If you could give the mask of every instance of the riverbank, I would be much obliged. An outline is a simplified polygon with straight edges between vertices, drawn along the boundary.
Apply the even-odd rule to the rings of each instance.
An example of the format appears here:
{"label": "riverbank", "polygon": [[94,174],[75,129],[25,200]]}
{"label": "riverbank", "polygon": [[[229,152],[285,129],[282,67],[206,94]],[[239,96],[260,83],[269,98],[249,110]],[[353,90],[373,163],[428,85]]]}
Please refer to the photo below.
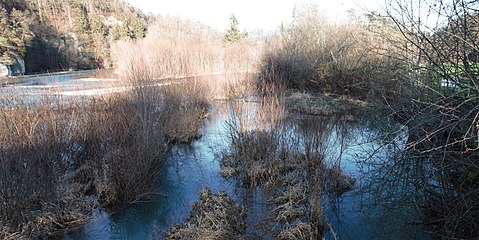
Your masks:
{"label": "riverbank", "polygon": [[324,94],[316,92],[310,92],[293,90],[289,90],[285,95],[285,105],[288,110],[295,112],[313,115],[323,116],[336,115],[350,115],[349,119],[354,115],[364,111],[374,106],[370,103],[347,96]]}
{"label": "riverbank", "polygon": [[[221,97],[213,96],[211,89],[206,94],[207,98],[228,99],[224,93],[232,94],[229,101],[221,101],[214,107],[207,109],[219,108],[221,112],[208,112],[206,120],[201,116],[201,123],[192,127],[184,124],[183,120],[196,119],[193,115],[202,105],[196,106],[192,110],[185,109],[190,100],[184,99],[186,105],[158,104],[153,112],[165,109],[160,106],[172,106],[164,115],[160,113],[159,123],[168,123],[166,130],[152,131],[153,135],[138,134],[144,126],[158,127],[155,122],[140,124],[126,125],[122,119],[143,119],[141,112],[133,110],[141,106],[141,101],[127,101],[123,108],[116,109],[124,104],[111,104],[108,94],[90,99],[97,102],[96,108],[86,105],[78,111],[77,105],[69,106],[66,112],[63,107],[55,108],[64,114],[60,116],[51,114],[52,119],[64,119],[84,120],[85,124],[72,123],[80,135],[85,128],[91,131],[72,142],[68,141],[68,134],[64,133],[65,144],[60,146],[54,155],[65,158],[65,152],[76,159],[70,169],[69,179],[75,184],[80,183],[80,195],[93,199],[93,212],[85,212],[86,222],[79,221],[75,232],[59,238],[68,239],[99,239],[123,236],[135,239],[145,239],[160,231],[162,236],[168,232],[172,225],[181,224],[188,216],[190,208],[199,197],[201,189],[207,186],[215,193],[224,191],[234,202],[245,209],[246,236],[259,237],[325,236],[333,230],[340,237],[351,233],[346,230],[338,230],[338,223],[331,220],[328,198],[340,199],[358,189],[362,180],[355,165],[359,158],[350,156],[366,156],[356,147],[371,140],[375,145],[366,149],[386,160],[386,150],[377,146],[376,140],[381,136],[378,129],[372,128],[350,109],[369,108],[356,100],[335,99],[331,96],[316,96],[312,93],[293,93],[285,98],[253,100],[239,88],[240,92],[232,93],[230,86],[220,91]],[[119,204],[113,200],[118,192],[109,186],[125,168],[138,173],[132,179],[144,179],[145,171],[135,171],[143,165],[131,166],[131,160],[143,155],[137,153],[134,149],[146,150],[157,149],[161,156],[152,162],[160,162],[160,167],[155,172],[160,176],[147,179],[158,179],[154,189],[140,198],[129,198],[134,204]],[[154,85],[133,89],[133,93],[155,96],[146,102],[164,103],[164,97],[175,102],[183,96],[196,96],[181,87],[201,91],[203,82],[198,77],[187,83],[167,85],[170,90],[151,91],[159,86]],[[183,126],[182,129],[201,129],[187,134],[203,137],[187,139],[183,135],[175,139],[170,136],[179,129],[173,126]],[[303,111],[305,106],[321,107],[328,104],[333,109],[341,109],[328,112]],[[110,107],[104,109],[110,117],[97,119],[101,112],[91,111],[110,101]],[[146,140],[155,139],[159,142],[142,146],[119,140],[125,138],[142,145]],[[220,174],[224,166],[229,167],[229,178],[225,179]],[[135,188],[121,180],[111,186]],[[370,232],[372,227],[360,221],[363,228]],[[132,92],[121,92],[111,96],[127,96]],[[284,105],[289,101],[299,110]],[[391,125],[385,119],[379,126]],[[351,216],[360,216],[358,212],[351,210]],[[148,139],[137,138],[136,135],[146,135]],[[102,126],[100,132],[95,131],[95,126]],[[59,123],[58,129],[69,129]],[[348,208],[357,198],[348,201]],[[180,146],[176,144],[183,142],[192,143]],[[218,87],[211,78],[209,84]],[[343,117],[348,111],[353,117]],[[156,115],[144,118],[156,120]],[[232,79],[251,76],[239,75]],[[181,111],[181,115],[174,115],[175,111]],[[164,152],[165,146],[172,151]],[[57,232],[66,231],[60,227]],[[104,151],[104,155],[95,155]]]}
{"label": "riverbank", "polygon": [[[320,205],[323,217],[318,219],[325,227],[319,229],[326,239],[333,239],[331,235],[348,239],[357,237],[358,232],[365,239],[374,238],[387,239],[393,236],[410,236],[410,239],[428,239],[415,237],[413,230],[401,227],[407,225],[410,216],[407,211],[390,217],[382,217],[390,211],[384,209],[371,213],[370,209],[373,200],[360,193],[369,184],[365,170],[360,163],[370,159],[387,162],[392,161],[393,155],[389,149],[393,146],[402,143],[404,139],[389,145],[385,142],[383,128],[389,127],[388,132],[397,132],[397,126],[383,118],[372,124],[359,118],[355,121],[348,121],[330,116],[320,116],[293,112],[289,117],[289,127],[278,128],[286,141],[292,144],[290,148],[303,152],[301,136],[308,136],[310,143],[316,141],[324,153],[325,171],[307,171],[308,161],[299,154],[264,154],[275,160],[274,165],[287,170],[268,178],[267,168],[258,163],[252,166],[258,178],[248,183],[258,182],[258,187],[248,187],[243,180],[244,172],[239,171],[228,178],[221,177],[223,154],[231,148],[231,142],[227,137],[230,132],[231,121],[238,112],[233,111],[229,102],[221,101],[215,103],[204,125],[201,138],[193,141],[191,145],[175,146],[169,156],[162,174],[162,181],[150,202],[138,202],[114,214],[103,211],[97,212],[91,221],[73,233],[66,235],[61,239],[103,239],[125,237],[132,239],[146,239],[155,236],[165,236],[173,225],[183,226],[190,215],[192,207],[200,198],[202,189],[208,186],[214,194],[223,192],[237,204],[244,208],[246,229],[245,234],[247,238],[269,238],[283,236],[305,236],[311,229],[308,209],[311,201],[320,200],[316,198],[303,198],[308,192],[317,193],[321,196]],[[255,113],[261,104],[247,100],[244,106],[249,114]],[[322,189],[320,194],[307,184],[312,181],[315,173],[321,183],[314,186]],[[289,161],[277,156],[289,157],[298,167],[287,169]],[[268,181],[275,177],[282,181]],[[389,229],[382,233],[377,229]],[[262,149],[262,145],[256,144],[258,149]]]}
{"label": "riverbank", "polygon": [[45,73],[37,74],[33,74],[17,76],[4,77],[0,78],[0,82],[1,86],[6,86],[18,84],[24,84],[26,83],[35,84],[41,81],[47,81],[50,79],[56,79],[54,80],[63,79],[75,79],[85,77],[89,77],[97,75],[102,75],[103,77],[106,73],[108,75],[112,74],[113,69],[98,69],[94,70],[71,71],[57,72]]}

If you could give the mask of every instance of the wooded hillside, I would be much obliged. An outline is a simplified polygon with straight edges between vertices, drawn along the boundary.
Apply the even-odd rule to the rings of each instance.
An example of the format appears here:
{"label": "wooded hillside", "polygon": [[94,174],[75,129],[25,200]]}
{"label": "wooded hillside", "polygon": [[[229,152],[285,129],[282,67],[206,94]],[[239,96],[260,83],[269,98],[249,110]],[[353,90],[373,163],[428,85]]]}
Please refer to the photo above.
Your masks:
{"label": "wooded hillside", "polygon": [[14,56],[20,56],[24,58],[27,72],[41,72],[68,69],[85,69],[107,67],[112,65],[109,48],[112,41],[124,38],[136,39],[144,37],[149,18],[139,10],[132,7],[122,0],[0,0],[0,63],[8,65]]}

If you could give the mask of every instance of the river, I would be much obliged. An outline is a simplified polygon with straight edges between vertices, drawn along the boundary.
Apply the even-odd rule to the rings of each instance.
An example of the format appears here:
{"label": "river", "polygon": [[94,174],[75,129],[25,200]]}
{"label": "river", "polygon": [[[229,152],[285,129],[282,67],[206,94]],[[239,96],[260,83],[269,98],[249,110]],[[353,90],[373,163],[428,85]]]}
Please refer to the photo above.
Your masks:
{"label": "river", "polygon": [[61,73],[61,74],[25,76],[14,78],[10,81],[16,83],[7,84],[1,87],[0,88],[0,94],[1,100],[13,96],[21,96],[25,102],[31,102],[39,99],[43,96],[52,95],[66,98],[72,96],[97,95],[106,92],[113,92],[119,87],[117,79],[109,78],[98,78],[94,76],[102,71],[110,71],[108,70],[88,70],[90,71],[69,72]]}
{"label": "river", "polygon": [[[226,179],[220,176],[220,160],[219,153],[229,144],[226,138],[227,122],[233,113],[223,104],[217,104],[204,126],[202,137],[188,146],[178,146],[173,149],[165,167],[161,186],[152,201],[133,204],[120,212],[113,214],[100,210],[95,210],[93,218],[88,224],[62,237],[66,240],[73,239],[148,239],[153,236],[162,237],[172,225],[180,223],[188,216],[191,206],[199,197],[200,190],[208,186],[213,192],[224,191],[236,201],[245,207],[247,213],[248,235],[260,238],[269,238],[256,228],[256,223],[265,216],[270,207],[266,202],[267,194],[260,189],[248,190],[238,186],[235,181]],[[377,204],[377,192],[373,189],[376,184],[369,184],[372,178],[368,175],[375,171],[373,164],[363,164],[370,161],[377,162],[385,161],[394,156],[407,139],[407,135],[399,126],[384,120],[383,125],[390,125],[397,130],[397,134],[393,136],[390,143],[386,144],[380,134],[376,123],[348,122],[336,123],[327,118],[315,116],[316,121],[327,121],[330,126],[327,139],[329,162],[339,162],[344,172],[355,178],[357,182],[353,189],[338,197],[326,194],[323,201],[326,226],[324,230],[326,239],[427,239],[428,235],[411,225],[413,214],[409,205],[398,206],[391,210]]]}

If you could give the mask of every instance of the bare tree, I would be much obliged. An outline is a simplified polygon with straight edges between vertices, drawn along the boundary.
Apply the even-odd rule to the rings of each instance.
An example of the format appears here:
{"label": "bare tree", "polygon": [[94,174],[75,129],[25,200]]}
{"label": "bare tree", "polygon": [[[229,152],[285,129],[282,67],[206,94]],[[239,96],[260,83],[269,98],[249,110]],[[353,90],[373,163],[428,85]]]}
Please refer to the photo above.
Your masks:
{"label": "bare tree", "polygon": [[[387,15],[394,23],[404,39],[400,58],[407,72],[403,79],[418,93],[390,104],[405,125],[409,126],[408,157],[403,159],[404,163],[395,165],[407,171],[416,170],[415,177],[407,180],[418,190],[417,205],[425,217],[423,223],[432,226],[435,233],[446,238],[469,238],[478,236],[479,232],[479,164],[478,160],[479,92],[478,81],[479,67],[477,56],[478,51],[479,3],[475,1],[456,0],[446,1],[418,0],[408,1],[398,0],[387,3]],[[400,105],[407,105],[409,110],[398,110]]]}

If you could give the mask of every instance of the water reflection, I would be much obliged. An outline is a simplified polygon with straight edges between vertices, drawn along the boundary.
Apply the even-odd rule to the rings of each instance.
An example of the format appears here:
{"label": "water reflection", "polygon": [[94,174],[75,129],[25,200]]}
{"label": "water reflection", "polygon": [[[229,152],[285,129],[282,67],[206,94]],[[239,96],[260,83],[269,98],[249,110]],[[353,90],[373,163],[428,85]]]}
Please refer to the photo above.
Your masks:
{"label": "water reflection", "polygon": [[[334,236],[345,239],[427,239],[431,237],[416,225],[418,216],[412,196],[415,195],[415,190],[408,184],[408,176],[404,171],[404,167],[398,165],[407,159],[404,153],[408,138],[407,127],[393,122],[387,119],[373,119],[369,118],[355,123],[341,124],[335,124],[340,128],[345,128],[349,130],[336,130],[336,149],[342,149],[341,160],[343,169],[357,179],[357,183],[353,190],[344,194],[339,199],[328,195],[326,200],[327,221],[331,222],[332,229],[328,234],[328,238],[334,239]],[[344,141],[348,142],[345,147],[340,147]]]}

